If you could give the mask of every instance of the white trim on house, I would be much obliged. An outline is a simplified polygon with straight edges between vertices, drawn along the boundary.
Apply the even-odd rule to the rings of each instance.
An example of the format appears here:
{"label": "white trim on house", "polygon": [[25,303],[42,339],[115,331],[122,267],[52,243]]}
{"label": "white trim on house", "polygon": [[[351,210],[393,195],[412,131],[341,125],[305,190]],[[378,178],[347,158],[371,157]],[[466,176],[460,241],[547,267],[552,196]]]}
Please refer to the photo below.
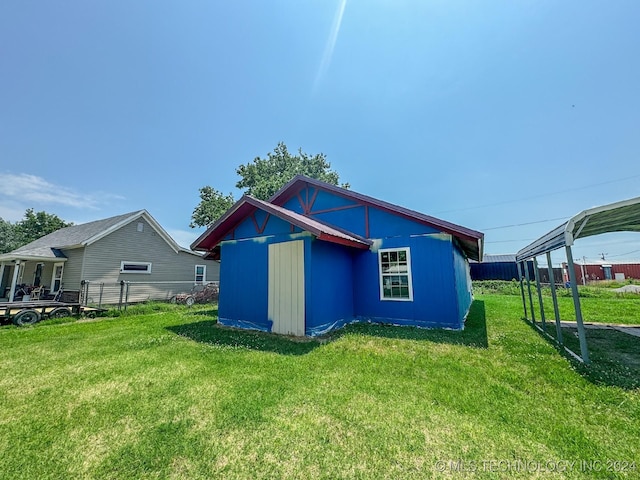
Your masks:
{"label": "white trim on house", "polygon": [[[62,282],[64,274],[64,262],[56,262],[53,266],[52,278],[51,283],[51,293],[56,293],[62,286]],[[57,268],[59,267],[61,268],[59,277],[57,274]],[[57,290],[56,287],[56,281],[59,282]]]}
{"label": "white trim on house", "polygon": [[[206,281],[206,265],[195,265],[194,271],[195,275],[194,277],[194,281],[198,283],[205,283]],[[202,269],[202,273],[198,274],[198,270],[200,268]],[[203,277],[199,279],[198,278],[198,277]]]}
{"label": "white trim on house", "polygon": [[[151,274],[152,262],[147,262],[125,261],[121,261],[120,273],[127,274]],[[139,267],[145,267],[143,269]]]}
{"label": "white trim on house", "polygon": [[[379,279],[380,301],[413,301],[413,291],[411,267],[410,247],[399,247],[395,248],[379,249],[378,254]],[[398,254],[395,261],[390,259],[386,262],[388,264],[387,271],[383,271],[383,254],[388,253],[390,254],[394,252]],[[392,277],[407,277],[407,284],[405,288],[402,284],[399,286],[392,285]],[[400,252],[405,252],[405,260],[399,260]],[[395,289],[399,289],[400,296],[393,296]],[[407,288],[407,297],[403,296],[402,289]],[[391,296],[385,295],[385,290],[391,291]]]}

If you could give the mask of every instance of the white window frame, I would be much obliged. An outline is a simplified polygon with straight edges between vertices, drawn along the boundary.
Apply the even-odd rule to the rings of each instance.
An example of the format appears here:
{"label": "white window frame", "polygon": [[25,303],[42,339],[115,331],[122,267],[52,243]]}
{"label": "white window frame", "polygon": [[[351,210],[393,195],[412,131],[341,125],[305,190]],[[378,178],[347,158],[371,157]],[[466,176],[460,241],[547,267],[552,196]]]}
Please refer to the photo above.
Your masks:
{"label": "white window frame", "polygon": [[[380,299],[382,301],[401,301],[405,302],[409,301],[413,301],[413,288],[410,247],[398,247],[378,250],[379,283]],[[383,273],[382,266],[382,254],[386,252],[399,252],[402,251],[406,252],[407,272],[397,273]],[[384,292],[384,278],[392,276],[407,276],[408,280],[408,298],[392,297],[385,297]]]}
{"label": "white window frame", "polygon": [[[152,268],[152,262],[126,261],[121,261],[120,273],[125,274],[151,274]],[[125,270],[124,266],[130,264],[141,266],[145,266],[147,268],[144,270]]]}
{"label": "white window frame", "polygon": [[[56,293],[62,288],[63,288],[62,284],[62,280],[64,275],[64,266],[65,266],[64,262],[58,262],[53,264],[53,268],[51,284],[51,288],[50,289],[51,293]],[[56,275],[58,266],[61,268],[59,277]],[[55,288],[56,281],[59,281],[58,289]]]}
{"label": "white window frame", "polygon": [[[206,283],[206,265],[202,264],[200,265],[195,265],[194,272],[194,281],[197,283]],[[202,267],[203,270],[202,275],[202,279],[198,280],[198,267]]]}

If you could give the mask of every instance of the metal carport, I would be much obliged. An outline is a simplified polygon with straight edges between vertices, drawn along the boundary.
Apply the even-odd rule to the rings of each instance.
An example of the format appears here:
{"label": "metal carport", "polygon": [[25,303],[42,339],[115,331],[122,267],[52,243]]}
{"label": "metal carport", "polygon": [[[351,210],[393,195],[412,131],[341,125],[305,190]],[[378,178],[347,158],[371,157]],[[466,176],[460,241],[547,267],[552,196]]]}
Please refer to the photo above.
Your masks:
{"label": "metal carport", "polygon": [[[546,335],[545,324],[545,319],[537,260],[537,255],[546,255],[550,281],[551,293],[553,300],[558,344],[575,357],[585,363],[589,363],[589,357],[585,332],[583,321],[571,247],[577,239],[612,232],[633,231],[640,232],[640,197],[634,198],[584,210],[571,218],[566,222],[533,242],[519,251],[516,256],[520,281],[521,290],[525,319],[529,320],[527,314],[527,302],[525,296],[524,281],[526,281],[531,315],[531,322]],[[559,312],[550,252],[565,247],[569,277],[576,317],[578,333],[580,343],[581,357],[564,346],[560,324]],[[523,277],[523,261],[533,260],[537,293],[543,330],[535,324],[535,316],[528,269],[525,268]]]}

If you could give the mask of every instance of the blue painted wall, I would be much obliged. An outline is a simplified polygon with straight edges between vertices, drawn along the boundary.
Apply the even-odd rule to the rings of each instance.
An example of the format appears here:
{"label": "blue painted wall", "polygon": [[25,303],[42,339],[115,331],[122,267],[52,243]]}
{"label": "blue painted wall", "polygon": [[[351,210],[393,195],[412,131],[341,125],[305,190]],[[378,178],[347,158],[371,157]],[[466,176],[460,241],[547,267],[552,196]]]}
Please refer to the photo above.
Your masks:
{"label": "blue painted wall", "polygon": [[[270,215],[264,230],[260,234],[257,229],[254,222],[250,216],[245,219],[235,228],[234,235],[234,239],[251,238],[259,236],[275,235],[280,234],[287,234],[291,232],[291,225],[287,222],[277,217]],[[262,227],[267,214],[261,210],[256,210],[254,214],[259,227]]]}
{"label": "blue painted wall", "polygon": [[[305,258],[307,247],[313,237],[307,233],[297,234],[282,234],[241,240],[222,242],[221,247],[220,291],[219,304],[219,322],[224,325],[270,331],[272,323],[268,318],[268,244],[301,239],[305,240]],[[304,274],[308,277],[306,269]]]}
{"label": "blue painted wall", "polygon": [[464,256],[457,247],[453,247],[453,260],[455,279],[456,297],[456,301],[458,309],[459,328],[464,328],[464,321],[467,315],[473,300],[472,295],[472,290],[470,274],[468,264]]}
{"label": "blue painted wall", "polygon": [[305,259],[305,265],[309,265],[309,271],[306,277],[307,286],[306,307],[306,335],[319,335],[350,322],[354,319],[353,282],[353,267],[352,250],[338,245],[314,239],[310,243],[310,254]]}
{"label": "blue painted wall", "polygon": [[[356,205],[356,201],[319,189],[312,207],[312,211],[316,211],[336,208],[353,205]],[[297,196],[294,196],[286,202],[283,207],[298,213],[303,213],[303,209]],[[300,196],[304,202],[311,201],[316,190],[314,187],[308,189],[308,195],[307,193],[307,189],[303,189],[300,193]]]}
{"label": "blue painted wall", "polygon": [[382,238],[390,236],[409,235],[428,233],[440,233],[437,229],[387,212],[369,207],[369,220],[370,238]]}
{"label": "blue painted wall", "polygon": [[219,313],[219,322],[224,325],[248,328],[254,328],[269,331],[271,326],[268,320],[268,255],[267,244],[251,240],[223,242],[221,246]]}
{"label": "blue painted wall", "polygon": [[413,301],[380,300],[378,254],[372,250],[354,255],[354,293],[355,315],[361,319],[403,325],[414,325],[428,327],[460,328],[457,306],[452,254],[453,246],[449,235],[422,235],[406,237],[395,237],[376,242],[376,249],[410,247],[413,292]]}
{"label": "blue painted wall", "polygon": [[[291,225],[271,215],[262,233],[258,233],[251,217],[246,218],[235,229],[234,238],[248,240],[228,241],[221,243],[221,285],[219,315],[221,324],[271,331],[271,323],[268,319],[268,244],[300,238],[305,238],[305,296],[306,334],[311,335],[323,333],[329,328],[337,328],[355,319],[396,324],[461,329],[472,300],[466,259],[454,244],[450,235],[440,234],[436,229],[369,206],[369,237],[375,241],[370,251],[359,250],[317,240],[308,233],[291,234]],[[380,300],[378,249],[410,247],[413,301]],[[366,237],[365,208],[360,206],[316,215],[318,219]],[[320,190],[312,210],[320,210],[348,205],[353,205],[353,201]],[[302,214],[303,208],[296,196],[287,202],[285,207]],[[262,226],[267,213],[258,210],[255,214],[258,225]],[[301,194],[302,199],[313,198],[313,188],[307,197],[305,190]]]}
{"label": "blue painted wall", "polygon": [[[364,237],[373,238],[381,238],[395,236],[428,233],[438,233],[438,230],[415,221],[372,207],[368,207],[369,223],[369,231],[367,236],[365,206],[358,206],[354,201],[320,190],[317,195],[310,214],[313,218],[344,229]],[[298,213],[303,213],[303,209],[297,197],[293,197],[283,206]],[[324,213],[313,213],[325,209],[345,207],[344,206],[353,207]],[[302,190],[301,196],[305,202],[307,197],[306,190]],[[315,190],[311,188],[308,195],[310,200]]]}

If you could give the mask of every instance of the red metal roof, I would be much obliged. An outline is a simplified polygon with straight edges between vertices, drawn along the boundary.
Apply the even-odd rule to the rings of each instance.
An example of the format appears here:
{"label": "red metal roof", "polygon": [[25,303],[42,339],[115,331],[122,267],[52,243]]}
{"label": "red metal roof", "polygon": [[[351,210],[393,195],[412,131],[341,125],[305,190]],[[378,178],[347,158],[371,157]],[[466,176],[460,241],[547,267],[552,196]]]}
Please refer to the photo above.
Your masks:
{"label": "red metal roof", "polygon": [[235,227],[257,209],[260,209],[311,233],[321,240],[362,249],[368,249],[372,242],[354,234],[326,224],[315,219],[310,218],[276,205],[245,195],[218,220],[205,231],[191,246],[192,250],[207,251],[212,251],[224,238]]}
{"label": "red metal roof", "polygon": [[474,260],[482,259],[484,234],[480,232],[464,227],[415,211],[340,187],[301,175],[297,175],[270,198],[269,204],[283,205],[307,185],[311,185],[347,198],[352,199],[360,203],[378,208],[387,212],[407,218],[432,227],[455,237],[460,243],[468,257]]}

